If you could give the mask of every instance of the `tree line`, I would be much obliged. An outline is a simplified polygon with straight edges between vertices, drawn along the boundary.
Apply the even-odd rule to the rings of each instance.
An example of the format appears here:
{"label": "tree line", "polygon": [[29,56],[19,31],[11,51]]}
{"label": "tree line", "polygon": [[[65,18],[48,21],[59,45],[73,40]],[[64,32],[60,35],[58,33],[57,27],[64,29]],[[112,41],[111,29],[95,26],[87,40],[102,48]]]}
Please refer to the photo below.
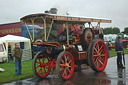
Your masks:
{"label": "tree line", "polygon": [[[116,27],[105,27],[107,28],[103,28],[103,33],[106,34],[116,34],[120,33],[120,28]],[[123,33],[128,34],[128,27],[125,27]]]}

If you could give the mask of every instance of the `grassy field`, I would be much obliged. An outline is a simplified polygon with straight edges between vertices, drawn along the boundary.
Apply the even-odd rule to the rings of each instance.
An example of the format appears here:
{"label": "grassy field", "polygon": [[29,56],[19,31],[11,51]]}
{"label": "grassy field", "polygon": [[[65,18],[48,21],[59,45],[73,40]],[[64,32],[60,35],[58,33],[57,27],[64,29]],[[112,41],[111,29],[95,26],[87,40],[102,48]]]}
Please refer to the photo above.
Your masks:
{"label": "grassy field", "polygon": [[[113,49],[109,51],[110,55],[110,57],[113,57],[117,55],[115,49]],[[128,49],[124,49],[124,52],[125,54],[128,53]]]}
{"label": "grassy field", "polygon": [[16,80],[21,80],[21,79],[33,76],[32,65],[32,60],[27,60],[29,61],[23,61],[22,64],[22,75],[15,76],[15,66],[14,62],[6,63],[0,63],[0,68],[4,68],[6,70],[4,72],[0,72],[0,83],[8,82]]}
{"label": "grassy field", "polygon": [[[15,66],[14,62],[8,63],[0,63],[0,68],[4,68],[5,70],[5,72],[0,72],[0,83],[3,83],[13,81],[20,80],[24,78],[30,77],[34,75],[32,69],[32,60],[30,60],[22,62],[22,75],[15,76],[15,69],[14,64]],[[114,49],[109,51],[110,53],[110,57],[116,56],[116,53]],[[128,49],[125,49],[125,53],[128,53]]]}

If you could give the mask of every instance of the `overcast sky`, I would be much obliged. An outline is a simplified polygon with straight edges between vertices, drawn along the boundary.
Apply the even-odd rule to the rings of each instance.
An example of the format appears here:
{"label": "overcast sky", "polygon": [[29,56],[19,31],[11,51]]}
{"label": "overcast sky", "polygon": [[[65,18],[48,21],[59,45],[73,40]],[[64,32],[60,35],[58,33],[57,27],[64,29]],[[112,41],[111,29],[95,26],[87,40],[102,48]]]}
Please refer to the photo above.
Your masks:
{"label": "overcast sky", "polygon": [[121,31],[125,28],[123,27],[128,27],[128,0],[0,0],[0,24],[11,23],[15,22],[19,22],[21,17],[22,17],[29,14],[38,13],[42,13],[46,10],[48,10],[53,7],[56,7],[58,10],[58,14],[66,14],[67,11],[70,15],[79,16],[103,18],[111,19],[112,21],[112,23],[106,24],[101,24],[102,27],[118,27],[122,30]]}

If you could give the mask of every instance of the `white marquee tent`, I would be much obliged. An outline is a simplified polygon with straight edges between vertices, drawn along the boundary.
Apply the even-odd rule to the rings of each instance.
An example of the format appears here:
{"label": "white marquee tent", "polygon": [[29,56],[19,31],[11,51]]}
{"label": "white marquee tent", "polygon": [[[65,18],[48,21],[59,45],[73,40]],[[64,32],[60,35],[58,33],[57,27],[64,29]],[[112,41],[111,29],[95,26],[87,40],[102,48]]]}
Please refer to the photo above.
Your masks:
{"label": "white marquee tent", "polygon": [[[25,56],[23,55],[27,56],[29,56],[24,54],[29,54],[30,59],[31,57],[31,44],[30,39],[19,36],[11,35],[7,35],[3,37],[0,37],[0,42],[1,40],[4,44],[5,42],[6,47],[6,51],[8,54],[8,43],[11,43],[11,51],[14,47],[14,44],[17,42],[24,42],[24,46],[22,58],[23,57]],[[28,50],[29,48],[29,52],[27,52]],[[26,52],[28,53],[25,53]]]}

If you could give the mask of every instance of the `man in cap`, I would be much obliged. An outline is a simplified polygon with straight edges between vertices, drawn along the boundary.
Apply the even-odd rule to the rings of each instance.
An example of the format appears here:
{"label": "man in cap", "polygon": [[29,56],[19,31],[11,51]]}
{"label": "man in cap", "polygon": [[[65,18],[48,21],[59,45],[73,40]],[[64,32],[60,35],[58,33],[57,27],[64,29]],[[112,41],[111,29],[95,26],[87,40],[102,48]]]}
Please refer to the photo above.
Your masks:
{"label": "man in cap", "polygon": [[21,73],[22,66],[21,63],[22,55],[23,51],[22,50],[19,46],[19,43],[15,43],[15,47],[12,52],[12,56],[15,57],[15,75],[20,75]]}
{"label": "man in cap", "polygon": [[115,49],[117,53],[117,67],[120,68],[125,68],[122,63],[122,57],[121,52],[123,49],[121,41],[121,37],[119,36],[118,35],[118,39],[115,43]]}

